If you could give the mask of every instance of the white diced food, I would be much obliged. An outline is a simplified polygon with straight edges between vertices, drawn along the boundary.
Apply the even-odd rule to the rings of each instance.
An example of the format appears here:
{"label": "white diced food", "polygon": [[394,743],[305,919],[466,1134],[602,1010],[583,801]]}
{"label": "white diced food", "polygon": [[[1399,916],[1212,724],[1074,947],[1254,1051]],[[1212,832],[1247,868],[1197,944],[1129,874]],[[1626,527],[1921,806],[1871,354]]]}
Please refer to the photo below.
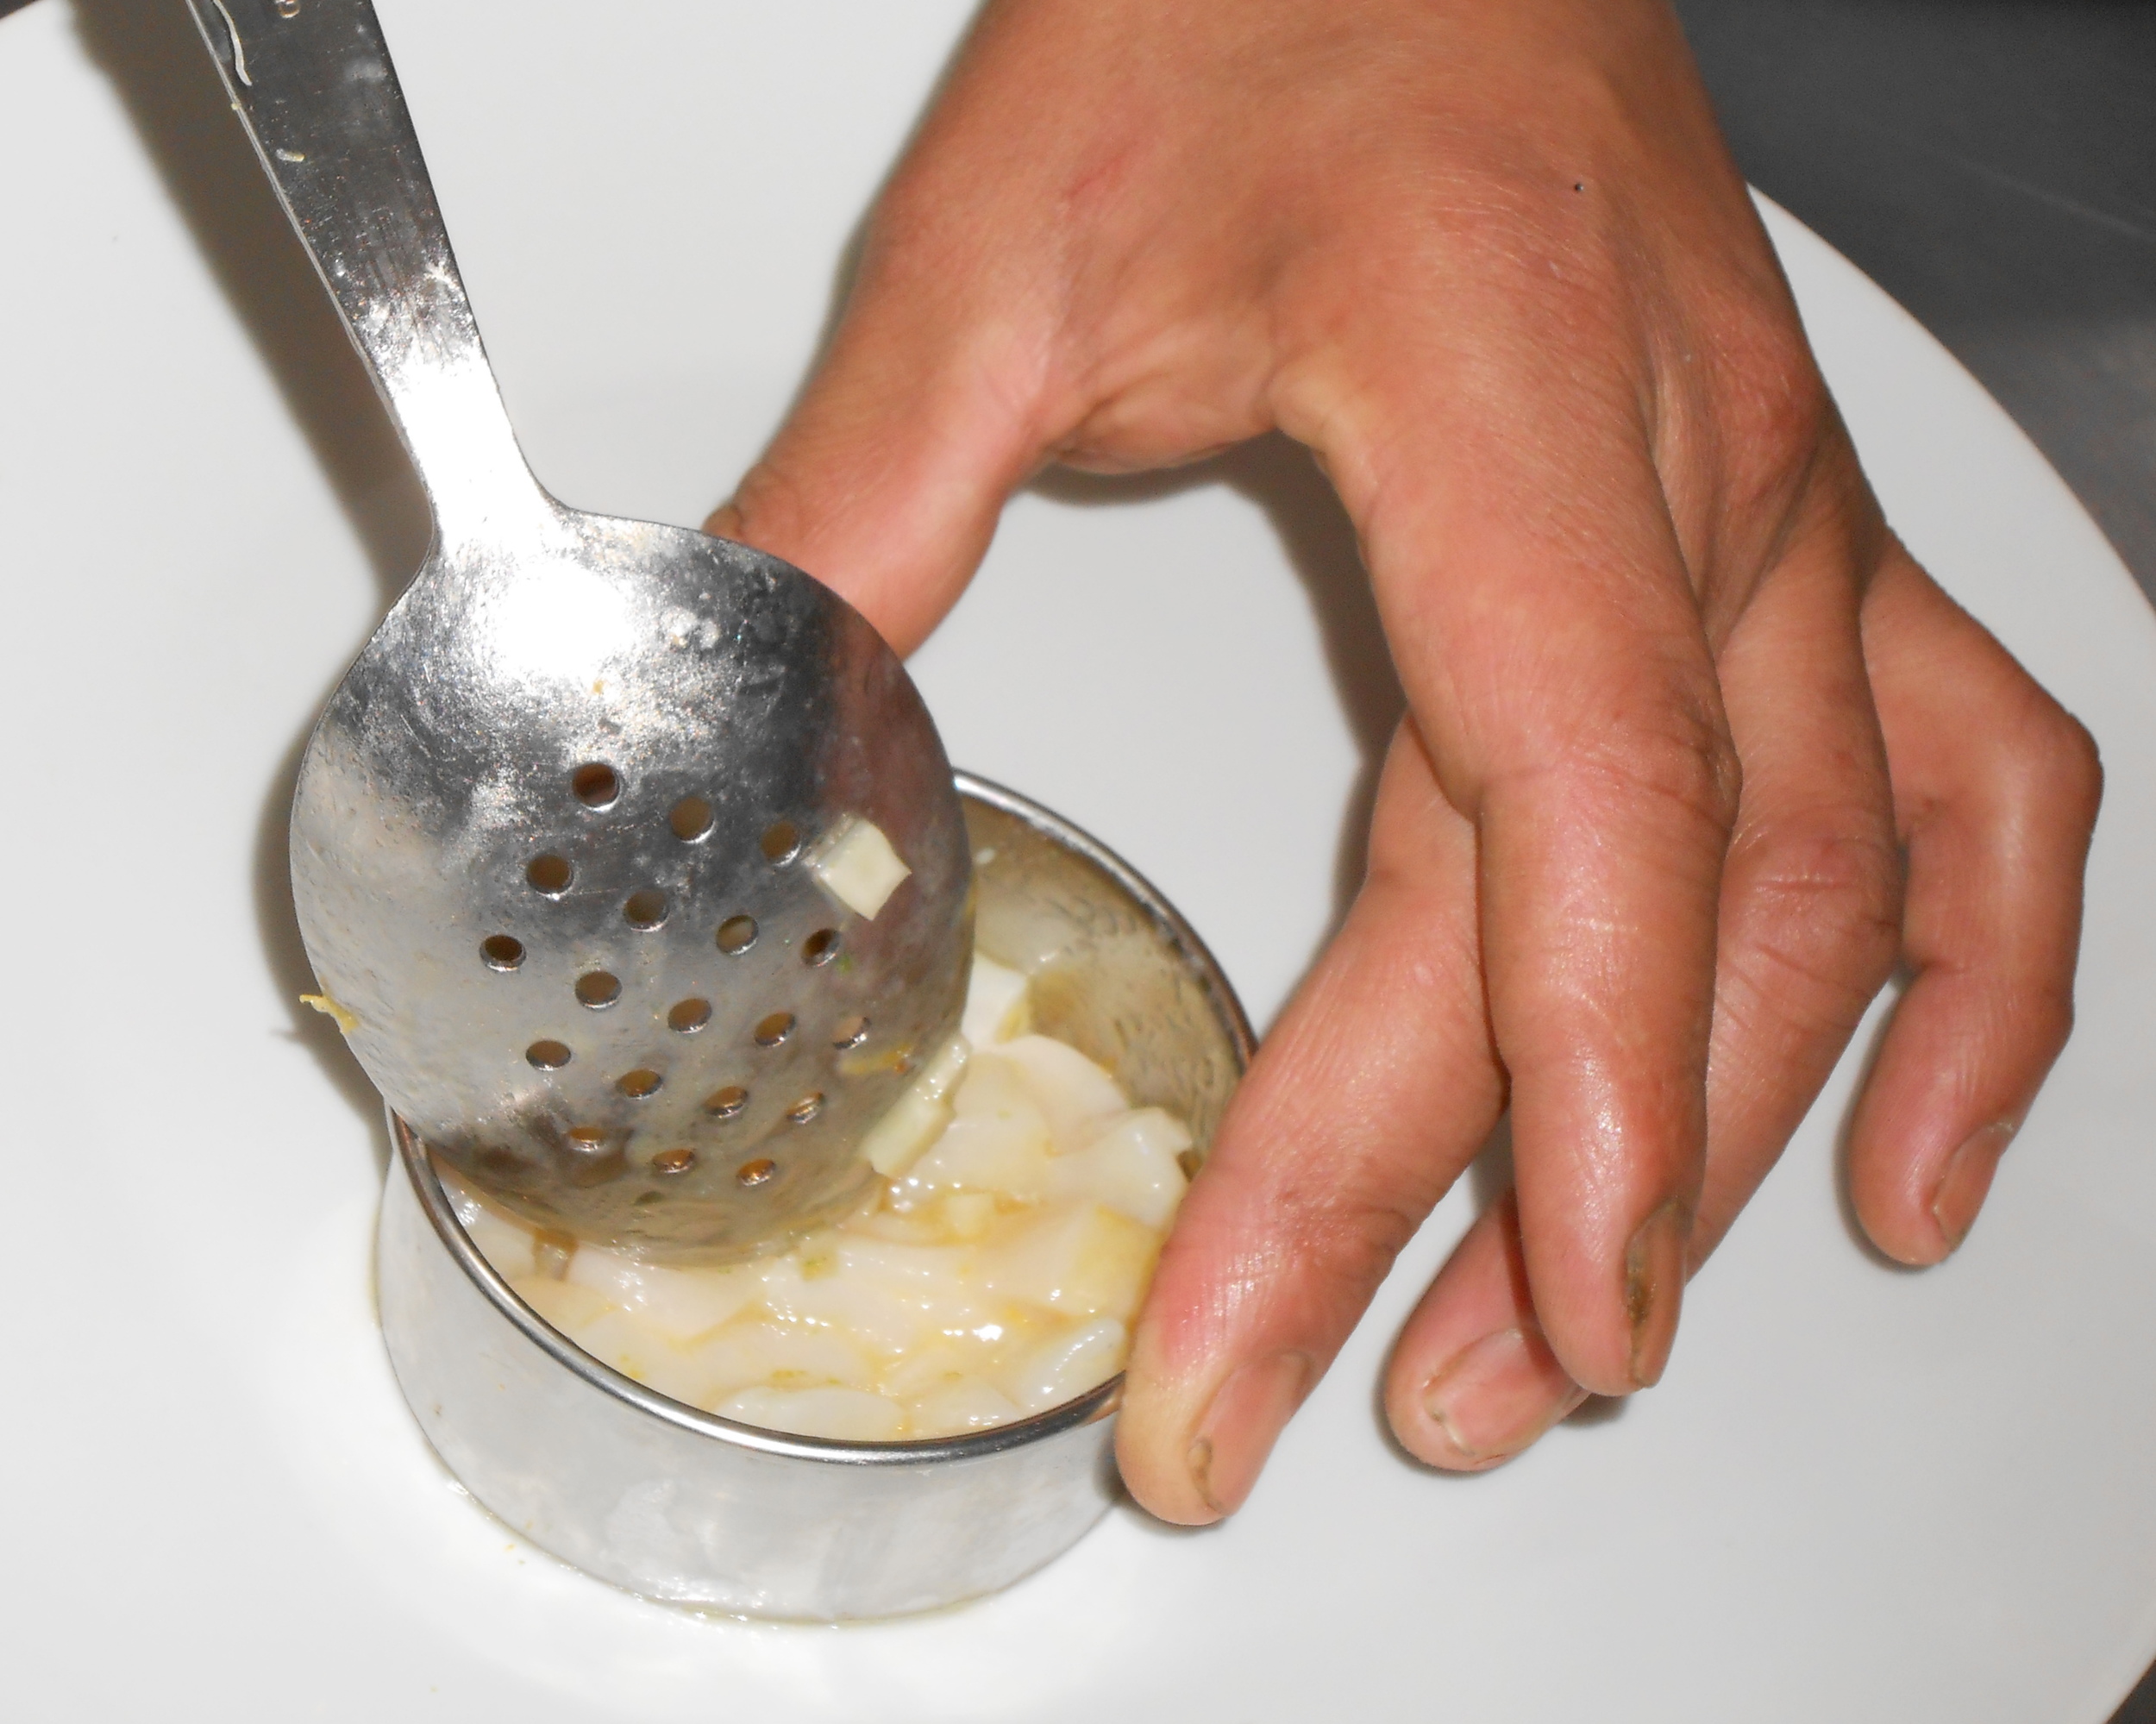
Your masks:
{"label": "white diced food", "polygon": [[992,1192],[1028,1201],[1045,1194],[1053,1153],[1046,1121],[1018,1070],[991,1050],[975,1053],[954,1100],[954,1116],[937,1142],[912,1165],[904,1182],[909,1192],[932,1193],[956,1191]]}
{"label": "white diced food", "polygon": [[764,1320],[743,1320],[721,1329],[695,1345],[699,1370],[714,1384],[744,1385],[759,1382],[789,1389],[833,1383],[861,1389],[873,1386],[877,1374],[866,1352],[849,1337],[812,1326]]}
{"label": "white diced food", "polygon": [[988,1047],[1024,1034],[1029,1026],[1028,979],[1022,973],[975,951],[960,1031],[975,1047]]}
{"label": "white diced food", "polygon": [[1062,1404],[1105,1381],[1123,1368],[1129,1342],[1125,1324],[1112,1318],[1101,1318],[1058,1335],[1028,1351],[1003,1374],[1000,1385],[1010,1400],[1030,1414]]}
{"label": "white diced food", "polygon": [[1122,1113],[1100,1128],[1082,1150],[1056,1157],[1050,1170],[1049,1190],[1051,1195],[1089,1198],[1153,1229],[1166,1229],[1188,1185],[1178,1158],[1193,1145],[1191,1135],[1181,1121],[1160,1108],[1148,1108]]}
{"label": "white diced food", "polygon": [[753,1387],[734,1394],[715,1409],[718,1416],[764,1429],[837,1440],[890,1441],[902,1437],[906,1416],[899,1404],[872,1391],[829,1386],[798,1389]]}
{"label": "white diced food", "polygon": [[531,1276],[538,1273],[533,1251],[534,1233],[529,1226],[445,1174],[441,1181],[460,1224],[477,1251],[506,1279],[514,1280]]}
{"label": "white diced food", "polygon": [[639,1382],[674,1399],[691,1401],[709,1391],[708,1377],[694,1354],[679,1346],[633,1313],[614,1307],[577,1327],[572,1337],[579,1347],[605,1364]]}
{"label": "white diced food", "polygon": [[911,871],[879,827],[864,818],[849,815],[816,848],[807,862],[810,871],[830,897],[843,907],[873,921]]}
{"label": "white diced food", "polygon": [[1001,1426],[1022,1417],[1025,1409],[987,1382],[975,1376],[960,1376],[941,1383],[907,1403],[907,1422],[912,1435],[951,1434]]}
{"label": "white diced food", "polygon": [[946,1235],[968,1243],[984,1238],[993,1225],[998,1213],[997,1196],[992,1192],[957,1192],[943,1196],[935,1211],[937,1223]]}
{"label": "white diced food", "polygon": [[549,1326],[573,1340],[579,1332],[613,1308],[604,1295],[591,1288],[550,1277],[536,1276],[509,1279],[511,1288]]}
{"label": "white diced food", "polygon": [[943,1131],[952,1119],[954,1097],[969,1065],[971,1050],[962,1033],[950,1039],[917,1075],[897,1101],[870,1128],[862,1141],[862,1153],[874,1170],[887,1179],[899,1179]]}
{"label": "white diced food", "polygon": [[887,1364],[876,1384],[880,1391],[899,1401],[910,1403],[950,1384],[978,1374],[994,1364],[995,1343],[966,1336],[942,1336]]}
{"label": "white diced food", "polygon": [[1125,1113],[1129,1102],[1112,1075],[1068,1044],[1046,1036],[1027,1034],[999,1045],[995,1053],[1019,1069],[1030,1092],[1046,1118],[1056,1150],[1065,1154],[1082,1148],[1106,1122]]}
{"label": "white diced food", "polygon": [[1101,1314],[1134,1315],[1148,1284],[1162,1240],[1156,1231],[1097,1203],[1076,1200],[1050,1205],[1027,1224],[981,1252],[981,1276],[989,1290],[1065,1313],[1089,1319]]}
{"label": "white diced food", "polygon": [[1074,1050],[1027,1029],[1023,979],[986,961],[975,969],[970,1027],[985,1039],[975,1049],[962,1034],[937,1050],[862,1145],[881,1177],[847,1218],[761,1260],[730,1266],[678,1269],[644,1263],[628,1251],[541,1232],[452,1180],[445,1187],[467,1234],[544,1321],[604,1364],[673,1399],[768,1429],[855,1441],[928,1438],[992,1427],[1070,1400],[1120,1370],[1135,1317],[1185,1183],[1181,1160],[1192,1141],[1181,1123],[1159,1108],[1131,1109],[1112,1076]]}
{"label": "white diced food", "polygon": [[963,1247],[899,1245],[870,1239],[850,1239],[843,1245],[827,1238],[820,1254],[805,1260],[793,1253],[774,1259],[763,1272],[763,1305],[774,1317],[844,1335],[881,1356],[894,1355],[973,1319],[973,1310],[956,1261]]}
{"label": "white diced food", "polygon": [[759,1295],[760,1283],[751,1265],[692,1270],[643,1263],[624,1253],[585,1244],[571,1258],[563,1279],[599,1291],[612,1303],[631,1311],[674,1342],[689,1342],[730,1320]]}

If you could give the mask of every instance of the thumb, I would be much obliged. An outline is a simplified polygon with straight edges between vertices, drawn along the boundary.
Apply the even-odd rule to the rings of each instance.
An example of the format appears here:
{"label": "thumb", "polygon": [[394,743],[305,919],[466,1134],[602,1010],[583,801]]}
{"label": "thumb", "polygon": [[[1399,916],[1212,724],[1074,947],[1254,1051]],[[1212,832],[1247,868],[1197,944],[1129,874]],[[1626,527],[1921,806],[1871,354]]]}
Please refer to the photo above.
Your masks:
{"label": "thumb", "polygon": [[1020,354],[1019,342],[966,315],[959,295],[871,261],[862,275],[829,350],[768,448],[705,530],[764,549],[803,568],[855,605],[902,655],[917,648],[957,599],[989,546],[1004,501],[1036,468],[1043,452],[1025,379],[1040,367],[1010,364]]}

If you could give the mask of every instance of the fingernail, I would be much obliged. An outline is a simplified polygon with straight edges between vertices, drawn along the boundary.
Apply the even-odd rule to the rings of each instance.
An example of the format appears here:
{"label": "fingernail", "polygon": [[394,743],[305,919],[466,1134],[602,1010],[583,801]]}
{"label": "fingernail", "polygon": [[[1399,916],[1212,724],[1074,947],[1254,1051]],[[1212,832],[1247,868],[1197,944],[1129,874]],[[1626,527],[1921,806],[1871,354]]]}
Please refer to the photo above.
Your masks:
{"label": "fingernail", "polygon": [[730,501],[713,512],[706,521],[705,530],[710,535],[724,538],[738,538],[743,524],[743,516],[738,507]]}
{"label": "fingernail", "polygon": [[1307,1395],[1315,1377],[1314,1363],[1307,1353],[1291,1350],[1246,1364],[1230,1376],[1217,1391],[1189,1448],[1188,1460],[1194,1486],[1208,1506],[1223,1517],[1234,1512],[1247,1497],[1282,1428]]}
{"label": "fingernail", "polygon": [[1936,1188],[1931,1210],[1951,1255],[1965,1238],[1989,1191],[2000,1159],[2017,1130],[2015,1123],[1999,1120],[1972,1132],[1953,1152]]}
{"label": "fingernail", "polygon": [[1545,1345],[1515,1326],[1488,1334],[1455,1354],[1429,1382],[1423,1398],[1426,1411],[1463,1462],[1488,1464],[1507,1458],[1529,1446],[1577,1402],[1578,1390],[1551,1396],[1551,1375],[1557,1370]]}
{"label": "fingernail", "polygon": [[1691,1217],[1686,1206],[1673,1198],[1660,1207],[1638,1228],[1628,1244],[1625,1264],[1626,1310],[1631,1329],[1629,1369],[1635,1388],[1651,1386],[1662,1376],[1673,1345],[1683,1290]]}

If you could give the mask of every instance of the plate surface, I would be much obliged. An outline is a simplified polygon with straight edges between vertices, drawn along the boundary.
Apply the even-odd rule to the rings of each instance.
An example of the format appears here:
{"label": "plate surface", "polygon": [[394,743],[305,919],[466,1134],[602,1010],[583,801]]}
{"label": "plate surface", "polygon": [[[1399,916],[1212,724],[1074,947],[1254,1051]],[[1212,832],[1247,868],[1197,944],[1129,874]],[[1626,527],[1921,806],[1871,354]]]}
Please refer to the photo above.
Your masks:
{"label": "plate surface", "polygon": [[[18,1716],[147,1717],[214,1697],[220,1716],[761,1720],[1424,1719],[2101,1721],[2156,1649],[2156,622],[2068,492],[1968,376],[1854,270],[1785,217],[1773,225],[1827,371],[1896,523],[1923,558],[2097,733],[2110,779],[2093,866],[2079,1031],[1964,1253],[1926,1276],[1890,1270],[1853,1243],[1839,1207],[1832,1148],[1852,1062],[1699,1287],[1667,1385],[1484,1479],[1432,1478],[1386,1447],[1370,1391],[1390,1332],[1474,1207],[1468,1181],[1425,1230],[1234,1524],[1190,1536],[1122,1510],[1069,1558],[1001,1598],[926,1621],[830,1632],[694,1619],[615,1593],[541,1558],[454,1492],[397,1398],[369,1309],[367,1254],[385,1151],[368,1095],[330,1029],[292,1003],[307,985],[284,881],[283,811],[304,727],[422,548],[425,528],[392,442],[175,5],[42,0],[1,22],[0,498],[10,615],[0,638],[14,816],[0,865],[15,955],[0,1020],[8,1081],[6,1534],[0,1654]],[[573,504],[693,523],[755,453],[812,353],[849,236],[964,20],[957,0],[589,8],[550,0],[381,9],[510,404],[539,475]],[[1212,941],[1260,1021],[1275,1011],[1333,917],[1351,821],[1391,708],[1345,530],[1294,453],[1267,445],[1166,486],[1050,487],[1018,500],[980,583],[916,664],[956,760],[1046,800],[1134,859]]]}

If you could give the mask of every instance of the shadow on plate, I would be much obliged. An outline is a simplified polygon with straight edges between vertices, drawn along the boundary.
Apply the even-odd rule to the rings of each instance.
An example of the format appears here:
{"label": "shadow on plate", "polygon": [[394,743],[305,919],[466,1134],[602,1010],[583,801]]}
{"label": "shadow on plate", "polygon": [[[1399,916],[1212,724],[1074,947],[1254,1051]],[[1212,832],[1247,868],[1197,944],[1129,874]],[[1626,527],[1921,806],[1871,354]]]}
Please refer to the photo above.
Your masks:
{"label": "shadow on plate", "polygon": [[184,8],[127,0],[74,0],[76,22],[89,55],[110,80],[214,278],[259,350],[374,567],[385,606],[401,591],[423,557],[431,531],[428,507],[397,435],[228,103],[210,59]]}
{"label": "shadow on plate", "polygon": [[[91,58],[109,78],[218,285],[255,344],[372,564],[385,607],[403,588],[423,556],[432,528],[425,499],[386,414],[228,105],[214,68],[184,9],[124,0],[74,0],[76,23]],[[386,1170],[390,1151],[379,1097],[329,1020],[298,1002],[317,987],[295,922],[287,859],[289,804],[310,724],[289,746],[263,801],[254,849],[253,899],[266,962],[291,1018],[289,1035],[311,1052],[334,1085],[367,1124],[379,1166]]]}
{"label": "shadow on plate", "polygon": [[1317,623],[1328,670],[1361,759],[1336,846],[1328,940],[1343,920],[1362,882],[1367,860],[1367,830],[1385,751],[1405,705],[1351,520],[1307,450],[1278,433],[1255,439],[1213,459],[1164,473],[1106,476],[1056,467],[1035,480],[1031,488],[1042,496],[1080,506],[1112,506],[1172,495],[1207,485],[1225,484],[1263,511],[1305,592]]}

